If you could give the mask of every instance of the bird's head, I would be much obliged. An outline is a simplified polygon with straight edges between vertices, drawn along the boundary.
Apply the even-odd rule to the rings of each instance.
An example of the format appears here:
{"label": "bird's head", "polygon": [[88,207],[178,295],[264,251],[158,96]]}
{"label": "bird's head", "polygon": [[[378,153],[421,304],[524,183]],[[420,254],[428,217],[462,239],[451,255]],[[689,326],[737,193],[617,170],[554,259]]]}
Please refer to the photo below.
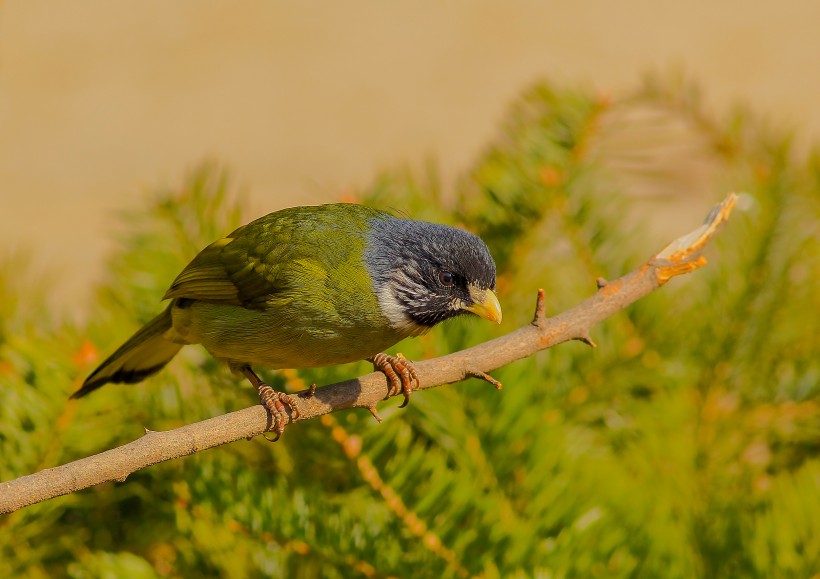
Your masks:
{"label": "bird's head", "polygon": [[373,285],[382,312],[396,329],[407,336],[422,334],[441,321],[463,314],[474,314],[491,321],[501,323],[502,315],[500,305],[495,294],[496,278],[495,263],[483,241],[473,234],[453,227],[406,219],[388,217],[372,220],[365,253],[365,262],[373,280]]}

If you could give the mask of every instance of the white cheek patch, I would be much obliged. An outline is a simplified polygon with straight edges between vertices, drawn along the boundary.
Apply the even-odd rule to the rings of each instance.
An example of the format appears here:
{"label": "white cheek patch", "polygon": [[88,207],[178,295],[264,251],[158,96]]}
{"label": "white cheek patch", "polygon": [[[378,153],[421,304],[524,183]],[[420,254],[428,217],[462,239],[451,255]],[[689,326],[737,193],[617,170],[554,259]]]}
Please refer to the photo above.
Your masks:
{"label": "white cheek patch", "polygon": [[[417,336],[425,333],[431,328],[414,322],[405,311],[405,306],[397,299],[397,293],[401,288],[405,294],[410,287],[415,295],[420,295],[427,290],[413,281],[403,272],[396,271],[378,293],[377,297],[382,314],[387,318],[391,326],[404,336]],[[419,303],[423,300],[418,299]]]}

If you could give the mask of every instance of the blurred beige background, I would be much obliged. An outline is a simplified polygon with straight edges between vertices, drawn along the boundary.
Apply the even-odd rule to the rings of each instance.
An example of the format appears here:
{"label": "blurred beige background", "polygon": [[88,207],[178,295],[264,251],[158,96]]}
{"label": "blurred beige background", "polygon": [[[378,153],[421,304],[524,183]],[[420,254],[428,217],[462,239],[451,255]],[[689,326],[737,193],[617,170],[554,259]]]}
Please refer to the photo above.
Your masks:
{"label": "blurred beige background", "polygon": [[103,258],[110,249],[118,211],[141,206],[143,197],[153,186],[179,183],[186,171],[208,156],[225,162],[252,200],[249,217],[293,204],[328,201],[366,185],[381,170],[437,161],[447,187],[468,168],[492,137],[509,104],[520,91],[538,78],[588,84],[611,92],[635,87],[644,71],[680,67],[700,83],[711,107],[719,110],[739,100],[768,115],[774,122],[800,128],[806,142],[820,135],[818,104],[820,93],[820,1],[798,0],[780,3],[739,1],[670,3],[647,0],[574,2],[448,0],[311,2],[201,0],[124,2],[0,0],[0,255],[30,249],[35,269],[57,271],[57,301],[79,312],[102,274]]}

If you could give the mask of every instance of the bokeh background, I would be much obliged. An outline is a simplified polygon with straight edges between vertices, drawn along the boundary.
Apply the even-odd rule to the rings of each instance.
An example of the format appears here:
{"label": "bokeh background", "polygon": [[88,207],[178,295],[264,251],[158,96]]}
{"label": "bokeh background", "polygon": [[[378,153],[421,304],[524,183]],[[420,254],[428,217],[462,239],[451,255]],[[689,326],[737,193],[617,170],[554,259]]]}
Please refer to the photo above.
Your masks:
{"label": "bokeh background", "polygon": [[[712,205],[732,190],[741,194],[735,214],[706,254],[711,264],[653,293],[592,330],[598,349],[567,343],[493,373],[506,386],[500,393],[476,380],[416,394],[405,410],[394,399],[380,404],[381,425],[364,412],[344,412],[292,426],[274,446],[258,438],[144,469],[122,483],[102,485],[0,517],[0,577],[357,577],[820,577],[820,286],[820,157],[818,153],[818,3],[661,5],[656,3],[416,2],[229,3],[225,2],[53,3],[5,1],[0,13],[0,480],[11,479],[132,441],[147,429],[169,429],[251,404],[255,392],[195,347],[186,348],[165,370],[138,387],[107,387],[80,402],[66,399],[104,356],[158,311],[158,296],[198,249],[251,217],[292,204],[350,199],[468,228],[485,238],[498,263],[503,326],[460,320],[398,347],[412,359],[430,358],[497,336],[531,320],[535,288],[546,289],[549,314],[568,308],[595,290],[595,277],[617,278],[699,223]],[[362,364],[264,375],[272,384],[290,391],[370,371]]]}

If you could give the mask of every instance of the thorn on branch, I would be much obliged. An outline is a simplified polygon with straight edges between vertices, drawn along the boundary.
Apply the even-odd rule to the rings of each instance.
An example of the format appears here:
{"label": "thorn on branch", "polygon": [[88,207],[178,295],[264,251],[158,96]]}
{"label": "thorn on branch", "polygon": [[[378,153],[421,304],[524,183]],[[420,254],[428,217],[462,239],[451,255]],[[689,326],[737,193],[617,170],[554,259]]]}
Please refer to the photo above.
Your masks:
{"label": "thorn on branch", "polygon": [[585,335],[574,339],[584,343],[593,348],[597,348],[597,344],[593,341],[589,335]]}
{"label": "thorn on branch", "polygon": [[314,382],[309,388],[307,393],[306,398],[312,398],[314,397],[316,392],[317,386]]}
{"label": "thorn on branch", "polygon": [[375,406],[370,406],[372,407],[368,407],[368,409],[378,423],[381,423],[383,420],[381,416],[379,414]]}
{"label": "thorn on branch", "polygon": [[598,289],[601,289],[610,283],[606,279],[602,277],[598,277],[596,280],[596,284]]}
{"label": "thorn on branch", "polygon": [[532,325],[539,326],[545,321],[546,317],[545,310],[546,310],[545,301],[545,293],[543,288],[539,288],[538,291],[535,311],[534,316],[532,321]]}
{"label": "thorn on branch", "polygon": [[498,390],[502,389],[502,383],[483,371],[474,369],[467,369],[466,372],[467,375],[487,381],[491,384]]}

